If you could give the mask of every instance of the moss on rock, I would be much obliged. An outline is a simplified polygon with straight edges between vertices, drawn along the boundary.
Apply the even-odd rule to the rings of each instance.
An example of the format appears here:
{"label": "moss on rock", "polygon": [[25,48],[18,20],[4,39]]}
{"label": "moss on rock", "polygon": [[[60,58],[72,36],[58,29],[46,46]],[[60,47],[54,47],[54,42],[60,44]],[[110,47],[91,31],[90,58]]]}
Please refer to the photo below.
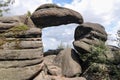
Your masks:
{"label": "moss on rock", "polygon": [[7,31],[11,31],[14,32],[21,31],[25,31],[29,29],[29,27],[28,26],[24,24],[19,24],[21,25],[13,27]]}

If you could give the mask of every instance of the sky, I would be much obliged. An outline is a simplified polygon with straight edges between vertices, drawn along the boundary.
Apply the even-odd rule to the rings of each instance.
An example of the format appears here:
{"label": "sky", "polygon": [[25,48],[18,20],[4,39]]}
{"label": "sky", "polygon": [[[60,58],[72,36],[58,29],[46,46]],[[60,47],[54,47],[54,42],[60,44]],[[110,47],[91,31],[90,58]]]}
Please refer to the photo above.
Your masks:
{"label": "sky", "polygon": [[[79,12],[83,17],[84,21],[85,22],[91,22],[98,23],[104,26],[107,33],[111,35],[108,36],[109,39],[106,44],[117,45],[115,41],[112,40],[116,39],[116,36],[117,30],[120,29],[120,0],[15,0],[15,3],[9,7],[11,8],[10,13],[6,14],[7,16],[20,15],[27,13],[27,11],[34,12],[35,9],[39,6],[46,3],[54,3],[59,5],[60,6],[72,9]],[[56,49],[56,48],[61,42],[66,45],[68,45],[66,44],[72,45],[72,43],[74,39],[74,31],[78,24],[69,24],[67,25],[54,26],[49,28],[44,28],[42,31],[43,36],[42,34],[43,43],[45,51],[49,49]]]}

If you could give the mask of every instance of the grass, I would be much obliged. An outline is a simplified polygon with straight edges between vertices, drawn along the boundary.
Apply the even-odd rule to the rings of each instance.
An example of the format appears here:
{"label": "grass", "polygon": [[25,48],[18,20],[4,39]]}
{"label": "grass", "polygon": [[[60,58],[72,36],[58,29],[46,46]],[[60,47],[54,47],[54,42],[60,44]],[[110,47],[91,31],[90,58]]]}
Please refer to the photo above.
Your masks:
{"label": "grass", "polygon": [[20,24],[22,25],[16,26],[8,30],[8,32],[11,31],[13,32],[24,31],[28,30],[30,28],[26,25],[24,24]]}
{"label": "grass", "polygon": [[[21,33],[19,32],[23,32],[29,29],[29,27],[28,26],[24,24],[20,24],[20,25],[13,27],[4,32],[5,33],[0,34],[0,46],[1,46],[7,42],[12,42],[12,41],[6,40],[6,32],[8,35],[12,33],[13,35],[13,37],[15,37]],[[16,40],[12,40],[14,41]]]}

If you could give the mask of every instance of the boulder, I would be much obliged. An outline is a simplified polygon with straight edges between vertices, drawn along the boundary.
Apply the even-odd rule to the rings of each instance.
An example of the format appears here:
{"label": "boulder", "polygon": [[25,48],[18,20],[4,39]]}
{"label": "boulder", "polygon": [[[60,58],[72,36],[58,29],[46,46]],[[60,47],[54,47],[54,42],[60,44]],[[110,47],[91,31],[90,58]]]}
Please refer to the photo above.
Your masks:
{"label": "boulder", "polygon": [[66,8],[58,6],[54,4],[46,4],[42,5],[35,10],[35,13],[34,11],[31,17],[31,18],[35,25],[37,25],[37,27],[44,28],[44,27],[55,26],[62,25],[63,24],[76,23],[80,24],[83,23],[83,19],[80,13],[77,12],[71,9]]}
{"label": "boulder", "polygon": [[57,56],[56,56],[54,60],[54,64],[62,69],[62,75],[67,77],[71,77],[79,75],[82,73],[82,69],[81,69],[79,57],[73,49],[69,48],[66,49],[61,51],[60,52]]}
{"label": "boulder", "polygon": [[75,49],[80,53],[89,53],[91,50],[91,46],[95,46],[100,44],[100,42],[105,42],[107,39],[107,34],[103,26],[97,23],[93,23],[88,22],[84,23],[79,25],[81,26],[78,26],[75,30],[74,38],[75,40],[73,43]]}
{"label": "boulder", "polygon": [[[44,61],[43,61],[46,67],[46,70],[49,75],[56,76],[61,76],[62,75],[61,70],[61,68],[55,65],[53,64],[55,63],[53,63],[56,56],[56,55],[51,53],[50,55],[44,56]],[[45,51],[44,55],[46,53]]]}
{"label": "boulder", "polygon": [[109,45],[108,47],[109,49],[111,54],[108,55],[111,57],[108,57],[110,62],[117,65],[120,65],[120,48],[115,46]]}

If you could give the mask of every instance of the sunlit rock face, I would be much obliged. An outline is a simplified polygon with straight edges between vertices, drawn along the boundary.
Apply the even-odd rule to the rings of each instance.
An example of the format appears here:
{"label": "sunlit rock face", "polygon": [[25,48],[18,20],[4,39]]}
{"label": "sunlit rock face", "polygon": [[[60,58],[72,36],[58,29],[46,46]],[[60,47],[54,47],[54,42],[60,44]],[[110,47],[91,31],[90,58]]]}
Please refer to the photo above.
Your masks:
{"label": "sunlit rock face", "polygon": [[20,15],[22,16],[5,17],[0,17],[0,80],[26,80],[33,79],[31,78],[41,70],[41,63],[43,60],[43,49],[41,37],[41,30],[40,28],[36,28],[29,16],[24,15]]}
{"label": "sunlit rock face", "polygon": [[100,45],[100,41],[105,42],[107,39],[107,34],[103,26],[101,25],[100,24],[87,22],[88,23],[84,23],[77,27],[75,31],[74,37],[75,41],[74,40],[73,44],[75,48],[79,53],[84,53],[82,54],[86,53],[89,53],[91,51],[91,47],[95,45]]}
{"label": "sunlit rock face", "polygon": [[[100,45],[100,41],[104,43],[107,39],[107,34],[103,26],[99,24],[95,23],[91,23],[89,22],[83,23],[83,19],[80,13],[70,9],[58,6],[54,4],[44,4],[37,8],[33,14],[30,17],[26,15],[17,16],[9,17],[0,17],[0,80],[62,80],[60,79],[69,80],[87,80],[83,77],[80,75],[87,74],[89,73],[87,72],[89,68],[88,65],[92,62],[88,62],[82,59],[80,55],[83,55],[91,52],[91,46],[98,46]],[[44,53],[43,54],[43,50],[42,37],[41,39],[42,33],[42,28],[52,26],[56,26],[65,24],[69,24],[70,23],[76,23],[80,25],[75,29],[73,45],[74,49],[70,48],[66,48],[66,49],[63,48],[54,50],[50,50]],[[114,49],[112,46],[110,50]],[[116,63],[119,63],[119,59],[118,57],[118,62]],[[88,60],[88,56],[84,56],[87,57]],[[50,46],[49,44],[46,45]],[[104,58],[103,56],[102,59]],[[112,58],[114,57],[109,57]]]}
{"label": "sunlit rock face", "polygon": [[45,4],[43,5],[42,5],[35,10],[35,12],[33,12],[33,13],[31,17],[31,18],[33,21],[36,26],[37,24],[37,27],[44,28],[44,27],[55,26],[62,25],[63,24],[76,23],[80,24],[83,23],[83,19],[80,13],[77,12],[71,9],[66,8],[58,6],[54,4]]}
{"label": "sunlit rock face", "polygon": [[[45,55],[43,58],[43,46],[41,36],[42,36],[42,32],[41,28],[47,27],[50,26],[62,25],[63,24],[76,23],[80,24],[83,23],[83,19],[81,15],[77,12],[70,9],[65,8],[52,4],[44,4],[46,5],[42,5],[38,8],[35,11],[30,17],[26,15],[17,16],[7,17],[0,17],[0,80],[37,80],[37,76],[40,76],[37,74],[45,73],[46,77],[51,73],[52,74],[51,78],[49,75],[49,79],[52,79],[52,75],[53,76],[61,74],[64,76],[64,74],[59,72],[60,71],[61,71],[60,67],[58,67],[54,65],[51,66],[54,67],[58,68],[58,72],[53,69],[50,68],[52,67],[48,65],[46,64],[44,59],[49,60],[45,58]],[[71,57],[72,52],[69,50],[68,54],[70,53],[69,57],[73,63],[80,67],[76,70],[73,66],[72,70],[75,71],[74,73],[69,75],[72,76],[73,76],[77,74],[77,73],[81,73],[81,68],[79,64]],[[44,79],[45,78],[40,78],[40,80]],[[66,67],[69,67],[73,64],[69,64],[71,65]],[[69,60],[68,58],[65,60]],[[50,73],[46,73],[46,71],[48,72]],[[63,55],[65,55],[64,52]],[[82,80],[81,77],[80,80]],[[48,68],[45,67],[47,66]]]}

